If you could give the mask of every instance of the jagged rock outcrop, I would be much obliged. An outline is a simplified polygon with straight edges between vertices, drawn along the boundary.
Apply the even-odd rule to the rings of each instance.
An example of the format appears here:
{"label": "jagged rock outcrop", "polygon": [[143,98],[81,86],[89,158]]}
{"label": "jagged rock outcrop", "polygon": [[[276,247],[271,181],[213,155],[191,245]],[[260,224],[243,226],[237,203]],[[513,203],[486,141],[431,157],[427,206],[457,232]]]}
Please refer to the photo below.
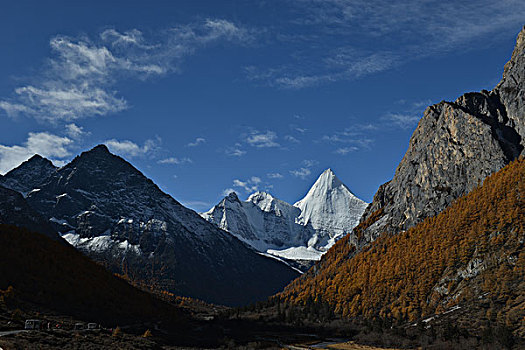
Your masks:
{"label": "jagged rock outcrop", "polygon": [[[491,91],[484,91],[477,93],[466,93],[453,102],[443,101],[427,108],[410,140],[408,150],[397,168],[393,179],[380,187],[362,218],[361,222],[367,222],[367,227],[358,241],[352,241],[359,245],[366,244],[385,232],[395,233],[413,226],[425,218],[439,213],[457,198],[470,191],[492,173],[500,169],[514,159],[525,153],[525,27],[519,34],[511,60],[506,64],[501,82]],[[377,220],[372,223],[368,221],[375,212]]]}

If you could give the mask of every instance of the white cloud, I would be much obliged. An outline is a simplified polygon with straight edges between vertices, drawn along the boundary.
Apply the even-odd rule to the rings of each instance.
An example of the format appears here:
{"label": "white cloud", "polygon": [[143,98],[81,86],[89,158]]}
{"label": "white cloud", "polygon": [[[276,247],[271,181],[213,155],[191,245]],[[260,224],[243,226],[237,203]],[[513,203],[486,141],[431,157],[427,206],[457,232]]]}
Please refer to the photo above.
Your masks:
{"label": "white cloud", "polygon": [[121,140],[111,139],[104,142],[111,152],[124,156],[132,157],[143,156],[149,153],[153,152],[158,149],[159,139],[155,140],[152,139],[146,140],[143,146],[141,146],[134,142],[129,140]]}
{"label": "white cloud", "polygon": [[216,40],[221,37],[234,42],[245,43],[251,43],[255,38],[253,32],[246,29],[238,26],[232,22],[222,19],[206,19],[205,27],[210,31],[206,35],[202,36],[201,41],[207,42],[212,40]]}
{"label": "white cloud", "polygon": [[196,140],[187,144],[188,147],[195,147],[200,145],[201,144],[206,143],[206,139],[201,137],[199,137],[195,139]]}
{"label": "white cloud", "polygon": [[240,148],[241,146],[240,144],[236,144],[235,147],[230,147],[226,148],[225,153],[226,155],[236,157],[240,157],[248,153]]}
{"label": "white cloud", "polygon": [[0,108],[10,117],[21,115],[29,116],[44,122],[52,122],[71,121],[87,117],[102,116],[119,112],[128,108],[130,104],[113,89],[117,81],[128,78],[146,79],[151,76],[160,76],[172,72],[181,72],[180,67],[185,58],[199,49],[216,42],[223,41],[245,44],[253,41],[253,33],[246,29],[226,20],[218,19],[209,19],[200,23],[174,27],[146,40],[142,32],[134,29],[121,33],[114,29],[105,30],[97,38],[81,37],[77,38],[59,35],[52,38],[49,43],[52,50],[52,55],[45,66],[27,84],[16,89],[10,98],[0,99]]}
{"label": "white cloud", "polygon": [[343,147],[335,150],[335,153],[342,155],[345,155],[351,152],[357,151],[359,149],[356,147]]}
{"label": "white cloud", "polygon": [[284,177],[281,173],[268,173],[267,176],[268,178],[273,179],[280,179]]}
{"label": "white cloud", "polygon": [[311,175],[311,168],[319,163],[315,160],[303,160],[302,163],[302,167],[290,171],[290,174],[296,177],[298,177],[304,180],[310,175]]}
{"label": "white cloud", "polygon": [[199,210],[205,210],[211,207],[211,203],[205,201],[195,200],[189,200],[187,201],[181,201],[181,205],[182,203],[184,206]]}
{"label": "white cloud", "polygon": [[403,129],[407,129],[413,127],[419,122],[420,118],[419,116],[410,114],[392,113],[390,113],[382,118],[383,120],[391,122],[394,125]]}
{"label": "white cloud", "polygon": [[246,192],[248,193],[257,191],[262,181],[259,177],[253,176],[252,177],[248,179],[243,181],[244,180],[234,179],[233,182],[233,187],[236,187],[242,189]]}
{"label": "white cloud", "polygon": [[134,29],[121,33],[114,29],[107,29],[100,34],[100,36],[103,41],[108,42],[112,46],[135,46],[144,49],[151,49],[155,47],[155,45],[149,45],[146,43],[142,32],[136,29]]}
{"label": "white cloud", "polygon": [[299,177],[304,180],[305,179],[311,174],[311,170],[308,168],[303,167],[295,170],[291,170],[290,173],[291,174],[296,177]]}
{"label": "white cloud", "polygon": [[309,168],[314,166],[318,164],[319,163],[315,160],[303,160],[302,164],[306,167],[308,167]]}
{"label": "white cloud", "polygon": [[458,49],[467,50],[499,44],[511,30],[515,34],[523,24],[525,4],[522,0],[493,1],[489,0],[470,1],[435,0],[421,1],[405,0],[395,1],[373,0],[302,0],[290,2],[294,18],[286,22],[288,26],[285,35],[282,28],[276,27],[275,39],[282,45],[286,45],[289,51],[285,59],[267,66],[249,67],[245,69],[248,79],[281,88],[300,89],[343,80],[350,80],[385,71],[412,61],[447,53]]}
{"label": "white cloud", "polygon": [[284,138],[285,140],[290,142],[293,143],[300,143],[300,140],[296,138],[293,136],[289,135],[285,135]]}
{"label": "white cloud", "polygon": [[276,132],[271,131],[267,131],[263,133],[254,130],[246,137],[245,142],[254,147],[261,148],[279,147],[280,145],[276,142],[277,136]]}
{"label": "white cloud", "polygon": [[78,138],[87,133],[82,129],[84,128],[76,125],[77,124],[72,123],[65,126],[66,130],[66,134],[70,137],[74,139]]}
{"label": "white cloud", "polygon": [[171,164],[180,165],[184,164],[193,163],[193,162],[190,158],[184,157],[185,158],[168,157],[170,158],[165,158],[158,161],[159,164]]}
{"label": "white cloud", "polygon": [[369,123],[365,124],[357,124],[353,127],[358,130],[369,131],[376,130],[380,128],[376,125]]}
{"label": "white cloud", "polygon": [[325,135],[321,138],[321,142],[322,141],[334,144],[340,143],[353,145],[355,147],[362,149],[370,149],[371,145],[374,143],[374,139],[367,136],[362,133],[361,130],[374,130],[373,125],[366,125],[363,127],[359,125],[351,128],[347,128],[342,131],[338,131],[331,135]]}
{"label": "white cloud", "polygon": [[73,141],[66,137],[62,137],[45,132],[39,132],[37,133],[29,133],[27,140],[21,146],[19,145],[10,146],[0,145],[0,173],[3,174],[16,167],[35,154],[39,154],[44,157],[49,158],[57,165],[61,166],[65,163],[59,158],[64,158],[70,156],[70,152],[67,148],[72,145]]}

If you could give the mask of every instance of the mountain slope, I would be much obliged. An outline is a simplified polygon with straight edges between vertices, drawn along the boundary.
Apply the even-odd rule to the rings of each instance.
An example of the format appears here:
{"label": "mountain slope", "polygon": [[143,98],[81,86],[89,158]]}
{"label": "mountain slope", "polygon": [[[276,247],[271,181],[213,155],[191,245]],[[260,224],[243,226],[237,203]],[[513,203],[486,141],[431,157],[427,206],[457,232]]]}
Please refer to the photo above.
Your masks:
{"label": "mountain slope", "polygon": [[157,284],[161,288],[185,296],[189,296],[216,303],[235,305],[256,301],[276,292],[297,276],[296,272],[280,262],[258,255],[235,238],[204,220],[196,213],[184,207],[171,197],[163,192],[149,179],[123,159],[110,153],[105,146],[101,145],[78,156],[70,163],[56,171],[39,190],[29,193],[27,199],[30,205],[51,221],[66,240],[91,257],[102,262],[113,271],[126,274],[133,279]]}
{"label": "mountain slope", "polygon": [[[370,227],[364,228],[360,242],[353,242],[362,245],[375,239],[383,232],[399,232],[413,226],[427,217],[435,215],[448,206],[453,200],[470,191],[487,176],[501,168],[520,155],[525,153],[525,28],[519,34],[511,60],[506,64],[502,80],[492,91],[483,91],[479,93],[468,93],[460,97],[454,102],[441,102],[426,109],[410,141],[408,150],[397,168],[393,179],[380,187],[361,220],[369,222]],[[368,220],[373,216],[375,221]]]}
{"label": "mountain slope", "polygon": [[26,229],[43,234],[52,239],[60,242],[65,243],[48,221],[33,209],[29,205],[19,192],[0,186],[0,224],[13,225],[26,228]]}
{"label": "mountain slope", "polygon": [[[275,299],[311,309],[310,305],[328,303],[336,313],[346,317],[364,316],[368,318],[380,317],[388,319],[411,320],[438,314],[454,306],[467,309],[465,313],[467,328],[476,332],[492,323],[504,324],[522,338],[525,334],[525,159],[521,157],[485,180],[482,186],[456,201],[438,216],[430,218],[403,233],[395,235],[383,235],[353,256],[355,248],[350,244],[347,236],[336,243],[315,268],[292,283]],[[476,306],[471,313],[467,311],[472,305]]]}
{"label": "mountain slope", "polygon": [[51,311],[80,318],[92,322],[97,322],[111,326],[118,324],[131,324],[135,322],[157,322],[161,320],[182,321],[184,317],[181,312],[174,307],[155,298],[148,293],[140,291],[121,279],[116,277],[68,245],[63,245],[40,234],[12,226],[0,224],[0,290],[7,290],[9,286],[14,287],[11,295],[0,298],[0,303],[5,301],[8,305],[45,312]]}
{"label": "mountain slope", "polygon": [[367,204],[353,195],[349,189],[335,176],[330,168],[323,172],[304,198],[293,206],[264,192],[258,192],[252,195],[245,201],[240,201],[235,193],[231,193],[218,204],[207,212],[201,214],[206,220],[231,233],[259,251],[292,260],[318,260],[324,252],[330,248],[336,240],[352,230],[357,224]]}

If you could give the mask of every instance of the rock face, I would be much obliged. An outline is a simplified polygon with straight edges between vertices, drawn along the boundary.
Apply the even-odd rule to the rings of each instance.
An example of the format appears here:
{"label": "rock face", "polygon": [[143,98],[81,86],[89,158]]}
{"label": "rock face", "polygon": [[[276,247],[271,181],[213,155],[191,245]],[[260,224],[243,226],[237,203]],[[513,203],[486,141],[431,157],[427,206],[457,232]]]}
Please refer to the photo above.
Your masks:
{"label": "rock face", "polygon": [[14,225],[15,226],[23,227],[34,232],[40,233],[62,243],[67,244],[58,234],[48,221],[33,209],[29,205],[20,193],[16,191],[0,186],[0,224]]}
{"label": "rock face", "polygon": [[14,190],[20,192],[25,195],[32,190],[35,189],[54,173],[58,169],[49,160],[44,158],[37,154],[21,164],[21,165],[5,174],[6,175],[0,178],[0,185]]}
{"label": "rock face", "polygon": [[505,66],[502,81],[491,91],[484,91],[477,93],[468,93],[460,97],[454,102],[441,102],[427,108],[410,140],[408,150],[397,168],[393,179],[380,187],[373,200],[363,215],[362,223],[373,215],[378,219],[364,230],[363,235],[358,242],[352,242],[361,245],[372,241],[384,232],[399,232],[413,226],[427,217],[437,214],[449,205],[457,198],[473,189],[487,176],[500,169],[518,156],[525,155],[525,27],[520,33],[511,59]]}
{"label": "rock face", "polygon": [[[303,199],[292,205],[278,199],[265,192],[258,192],[252,195],[245,201],[240,201],[235,193],[230,194],[208,212],[201,214],[205,219],[232,234],[259,251],[290,260],[301,261],[316,261],[340,238],[346,233],[351,232],[358,222],[367,204],[355,196],[335,175],[330,168],[323,172]],[[308,263],[302,267],[309,267]]]}
{"label": "rock face", "polygon": [[126,274],[135,280],[152,284],[180,295],[198,298],[210,302],[231,305],[239,305],[260,300],[280,290],[298,274],[286,265],[273,259],[261,256],[231,235],[204,220],[196,213],[184,207],[171,197],[163,192],[149,179],[122,158],[111,154],[105,146],[101,145],[78,156],[70,163],[55,172],[26,197],[29,204],[49,220],[67,241],[91,257],[103,263],[112,271]]}

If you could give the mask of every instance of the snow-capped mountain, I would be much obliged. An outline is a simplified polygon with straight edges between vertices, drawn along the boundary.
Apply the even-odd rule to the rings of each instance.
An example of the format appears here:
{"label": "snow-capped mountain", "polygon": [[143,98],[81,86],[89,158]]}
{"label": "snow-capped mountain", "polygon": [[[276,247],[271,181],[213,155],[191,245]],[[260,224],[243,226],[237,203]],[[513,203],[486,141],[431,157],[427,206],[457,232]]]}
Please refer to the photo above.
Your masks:
{"label": "snow-capped mountain", "polygon": [[354,195],[345,184],[340,181],[331,169],[327,169],[320,176],[304,198],[294,204],[294,207],[299,208],[301,212],[296,221],[304,226],[310,224],[315,229],[316,233],[309,245],[329,248],[340,238],[345,234],[350,232],[358,224],[361,217],[368,204]]}
{"label": "snow-capped mountain", "polygon": [[202,217],[234,235],[261,252],[265,252],[269,249],[275,249],[304,244],[315,233],[310,226],[306,226],[296,223],[296,219],[300,213],[299,209],[264,192],[257,192],[253,194],[245,201],[240,201],[236,193],[232,192],[222,200],[222,201],[209,211],[201,214]]}
{"label": "snow-capped mountain", "polygon": [[260,300],[280,290],[292,279],[298,276],[296,272],[281,262],[260,255],[231,235],[206,221],[193,211],[184,207],[174,199],[160,190],[152,181],[123,159],[110,153],[103,144],[78,156],[70,163],[54,172],[42,183],[37,185],[38,191],[33,190],[27,196],[28,203],[50,221],[68,242],[116,272],[125,273],[133,279],[156,285],[180,295],[194,297],[211,302],[232,305],[239,305]]}
{"label": "snow-capped mountain", "polygon": [[331,169],[327,169],[317,180],[304,198],[293,205],[293,206],[264,192],[253,193],[246,201],[240,201],[236,194],[232,192],[213,208],[207,212],[201,214],[204,218],[237,237],[260,252],[291,260],[319,260],[322,254],[328,250],[335,242],[345,234],[350,232],[357,224],[366,207],[367,203],[356,197],[335,175]]}

